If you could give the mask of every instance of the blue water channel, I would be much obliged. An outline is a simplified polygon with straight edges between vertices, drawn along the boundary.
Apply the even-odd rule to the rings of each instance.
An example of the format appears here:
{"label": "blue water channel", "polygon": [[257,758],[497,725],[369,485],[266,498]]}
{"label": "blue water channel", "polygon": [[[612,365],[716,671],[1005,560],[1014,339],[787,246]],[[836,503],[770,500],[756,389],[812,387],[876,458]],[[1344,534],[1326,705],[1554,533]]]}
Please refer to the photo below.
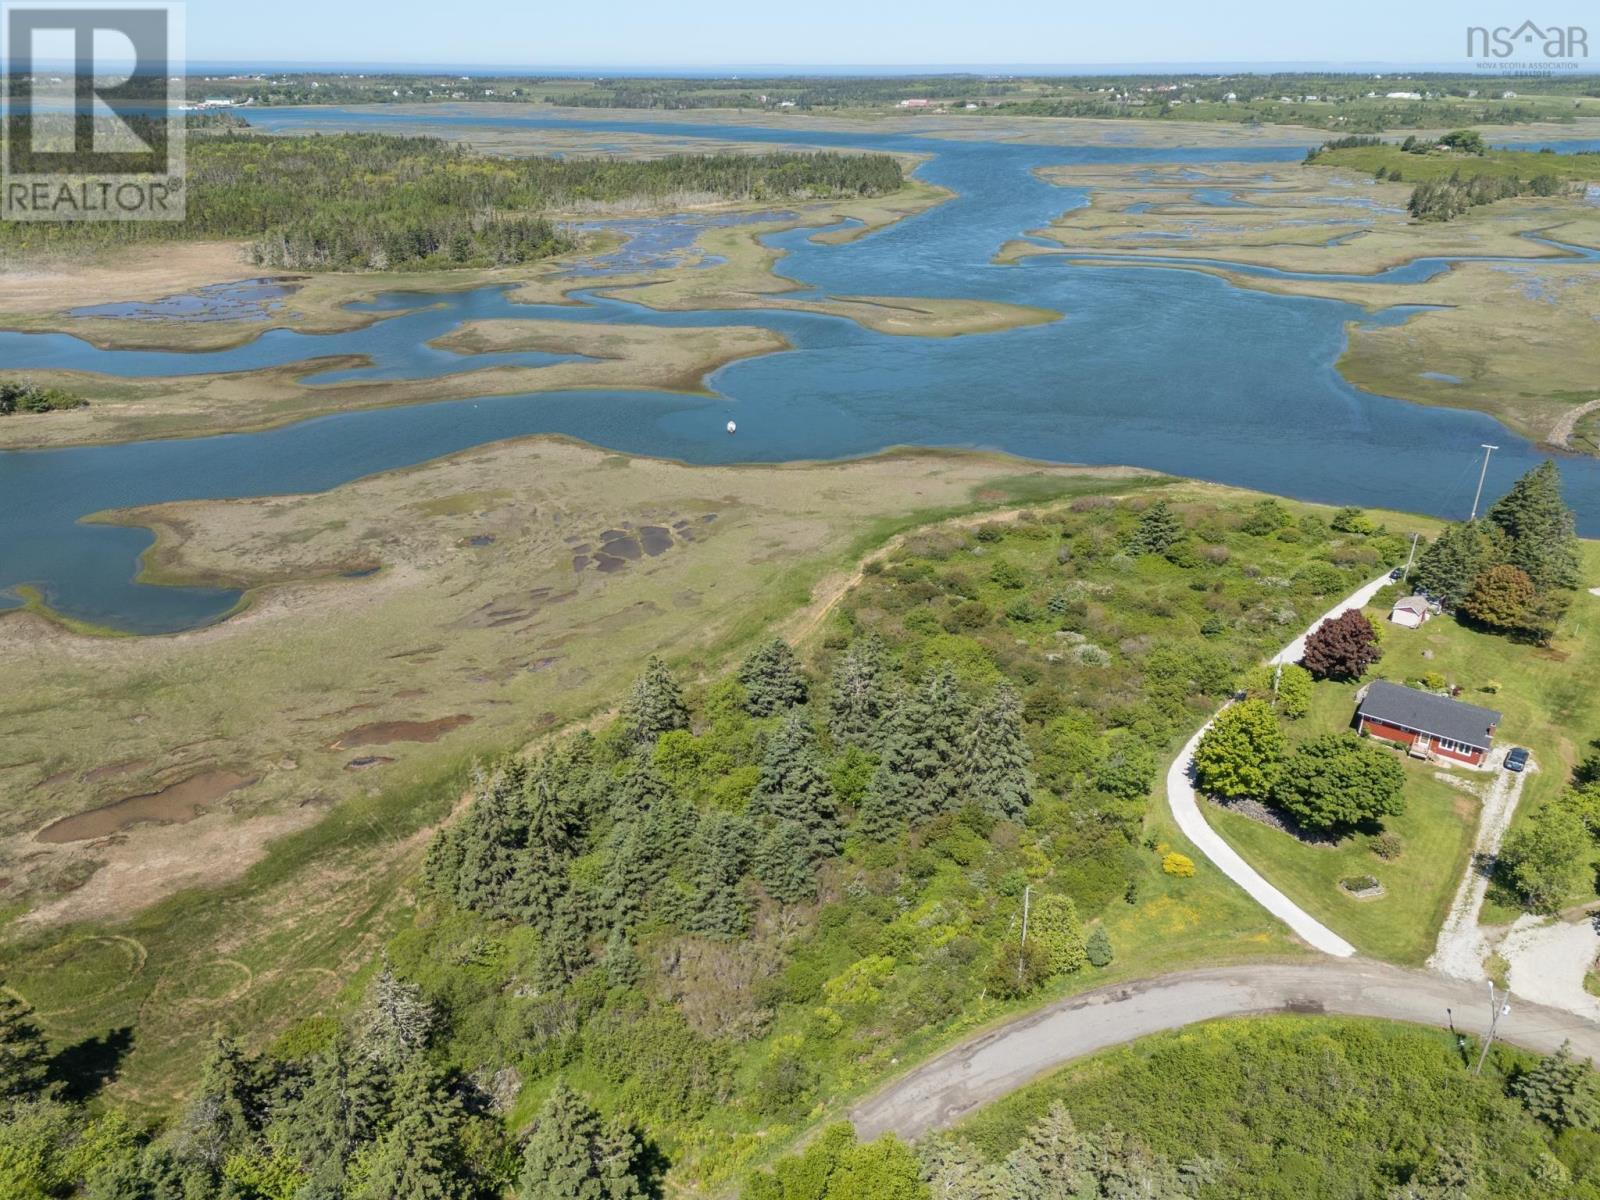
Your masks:
{"label": "blue water channel", "polygon": [[[559,357],[531,352],[460,356],[428,344],[464,321],[506,316],[677,327],[752,326],[781,332],[793,349],[728,365],[711,376],[712,397],[632,390],[529,393],[348,412],[256,433],[0,454],[0,591],[30,583],[61,613],[143,634],[176,631],[220,618],[239,598],[230,590],[147,586],[133,581],[149,532],[81,522],[89,513],[156,502],[315,491],[501,438],[558,432],[614,449],[707,464],[853,457],[904,444],[997,448],[1048,461],[1132,464],[1315,500],[1465,515],[1482,441],[1498,444],[1487,487],[1501,490],[1542,454],[1483,414],[1415,405],[1355,390],[1335,371],[1350,321],[1400,322],[1416,310],[1366,311],[1346,303],[1242,290],[1206,273],[1047,256],[996,266],[996,250],[1086,201],[1086,193],[1040,181],[1033,168],[1062,163],[1298,161],[1304,145],[1190,150],[1030,145],[807,131],[806,143],[930,155],[919,176],[957,192],[955,199],[846,245],[817,245],[805,229],[766,238],[787,253],[777,268],[812,296],[957,297],[1034,306],[1062,315],[1051,322],[997,333],[937,339],[876,334],[838,316],[752,310],[661,313],[586,290],[577,305],[515,305],[500,287],[434,295],[389,293],[361,306],[377,319],[364,329],[320,336],[270,328],[234,350],[186,353],[103,350],[65,334],[0,334],[0,368],[63,367],[130,376],[179,375],[303,363],[309,382],[427,378],[509,362],[536,367]],[[254,123],[280,129],[376,128],[391,125],[524,126],[795,143],[795,131],[643,121],[283,109],[252,113]],[[1560,464],[1585,533],[1600,533],[1600,462],[1572,457]],[[1448,264],[1426,259],[1376,277],[1395,284],[1427,278]],[[318,364],[333,355],[363,355],[362,366]]]}

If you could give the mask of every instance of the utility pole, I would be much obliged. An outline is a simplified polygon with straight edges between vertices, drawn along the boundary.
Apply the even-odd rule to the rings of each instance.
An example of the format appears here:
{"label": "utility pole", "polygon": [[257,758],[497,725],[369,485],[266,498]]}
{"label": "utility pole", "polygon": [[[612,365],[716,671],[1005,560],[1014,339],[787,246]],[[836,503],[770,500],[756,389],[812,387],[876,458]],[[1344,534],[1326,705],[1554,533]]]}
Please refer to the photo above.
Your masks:
{"label": "utility pole", "polygon": [[1408,559],[1402,574],[1402,581],[1408,580],[1409,572],[1413,564],[1416,550],[1420,536],[1420,531],[1413,535],[1410,551],[1408,555]]}
{"label": "utility pole", "polygon": [[1483,464],[1480,471],[1480,475],[1469,521],[1476,519],[1490,457],[1493,451],[1498,450],[1498,446],[1487,444],[1480,444],[1485,451]]}
{"label": "utility pole", "polygon": [[1491,1009],[1491,1023],[1474,1071],[1474,1075],[1480,1075],[1496,1034],[1498,1022],[1501,1016],[1509,1015],[1510,1010],[1508,989],[1503,998],[1497,998],[1495,986],[1492,980],[1488,984]]}
{"label": "utility pole", "polygon": [[1028,929],[1030,907],[1031,885],[1025,886],[1024,895],[1024,908],[1019,948],[1018,982],[1019,988],[1023,981],[1025,965],[1025,948]]}

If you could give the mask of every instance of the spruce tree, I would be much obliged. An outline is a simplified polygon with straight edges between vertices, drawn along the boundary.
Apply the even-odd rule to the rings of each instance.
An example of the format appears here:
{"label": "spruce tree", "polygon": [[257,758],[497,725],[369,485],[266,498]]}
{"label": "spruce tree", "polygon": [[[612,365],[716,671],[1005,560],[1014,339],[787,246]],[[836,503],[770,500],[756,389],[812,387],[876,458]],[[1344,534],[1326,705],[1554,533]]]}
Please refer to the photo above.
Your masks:
{"label": "spruce tree", "polygon": [[1454,1142],[1435,1148],[1409,1181],[1396,1186],[1387,1193],[1385,1200],[1460,1200],[1478,1195],[1477,1155],[1470,1141],[1465,1144]]}
{"label": "spruce tree", "polygon": [[606,1125],[590,1103],[559,1080],[538,1114],[523,1152],[523,1163],[516,1190],[517,1200],[642,1200],[646,1195],[645,1150],[638,1137],[622,1123]]}
{"label": "spruce tree", "polygon": [[522,919],[542,931],[547,928],[568,888],[568,866],[583,850],[586,831],[584,804],[574,789],[574,778],[563,764],[546,759],[531,774],[524,794],[528,818],[528,852],[520,858],[518,874],[514,886],[517,910]]}
{"label": "spruce tree", "polygon": [[869,841],[882,843],[892,841],[906,828],[911,807],[909,778],[897,772],[895,765],[886,759],[878,764],[858,809],[853,829],[855,833]]}
{"label": "spruce tree", "polygon": [[634,683],[620,713],[619,722],[629,741],[636,745],[650,745],[664,732],[689,727],[688,713],[677,681],[661,659],[653,654],[648,660],[643,672]]}
{"label": "spruce tree", "polygon": [[746,693],[745,708],[752,716],[765,717],[805,703],[808,696],[808,687],[795,655],[786,642],[774,637],[752,653],[741,666],[738,677]]}
{"label": "spruce tree", "polygon": [[650,756],[641,752],[631,761],[625,775],[608,789],[609,807],[613,819],[618,822],[638,820],[669,801],[672,795],[672,789],[656,768]]}
{"label": "spruce tree", "polygon": [[1172,511],[1166,500],[1158,500],[1144,511],[1128,544],[1128,553],[1139,556],[1164,554],[1168,549],[1185,536],[1186,530],[1180,517]]}
{"label": "spruce tree", "polygon": [[526,766],[512,758],[495,768],[475,789],[471,807],[451,833],[458,851],[453,898],[460,907],[494,916],[509,915],[517,904],[516,883],[528,845],[528,819],[524,796]]}
{"label": "spruce tree", "polygon": [[1554,1054],[1545,1056],[1536,1065],[1517,1076],[1509,1089],[1531,1114],[1558,1132],[1567,1128],[1600,1129],[1600,1095],[1593,1078],[1592,1064],[1575,1059],[1570,1043],[1564,1043]]}
{"label": "spruce tree", "polygon": [[1093,966],[1101,968],[1109,965],[1114,960],[1114,949],[1108,933],[1103,925],[1098,925],[1090,934],[1085,945],[1087,959]]}
{"label": "spruce tree", "polygon": [[1467,595],[1476,579],[1486,570],[1504,560],[1506,552],[1505,538],[1498,528],[1486,522],[1472,522],[1448,525],[1419,557],[1413,579],[1417,587],[1438,601],[1447,609],[1454,610]]}
{"label": "spruce tree", "polygon": [[299,1162],[307,1177],[296,1199],[327,1198],[334,1200],[342,1195],[346,1168],[358,1151],[376,1137],[386,1115],[386,1087],[381,1069],[367,1056],[353,1053],[341,1040],[313,1060],[308,1083],[279,1110],[268,1132],[269,1143]]}
{"label": "spruce tree", "polygon": [[420,987],[398,978],[386,958],[371,986],[361,1017],[361,1047],[369,1057],[391,1069],[398,1069],[419,1055],[426,1047],[437,1025],[437,1015],[433,1006],[422,998]]}
{"label": "spruce tree", "polygon": [[930,674],[921,687],[896,709],[889,723],[878,767],[862,801],[861,828],[864,835],[882,840],[893,835],[893,831],[958,807],[962,796],[960,771],[965,728],[968,715],[967,704],[951,667],[946,663]]}
{"label": "spruce tree", "polygon": [[1021,704],[1016,692],[1008,682],[1002,681],[974,712],[965,737],[958,771],[963,801],[997,817],[1015,820],[1030,804],[1033,781],[1030,751],[1024,738]]}
{"label": "spruce tree", "polygon": [[808,833],[810,858],[830,855],[839,845],[839,820],[832,787],[804,709],[788,712],[766,745],[757,786],[749,807],[750,816],[763,823],[789,822]]}
{"label": "spruce tree", "polygon": [[608,982],[614,987],[631,987],[643,977],[643,966],[636,950],[621,929],[614,929],[606,943],[602,964]]}
{"label": "spruce tree", "polygon": [[1045,1115],[1027,1128],[1022,1141],[1005,1160],[1010,1191],[1013,1196],[1042,1200],[1047,1197],[1103,1196],[1095,1178],[1093,1141],[1078,1130],[1070,1114],[1060,1101],[1056,1101]]}
{"label": "spruce tree", "polygon": [[1522,476],[1505,495],[1488,510],[1487,520],[1503,532],[1509,543],[1508,562],[1526,572],[1539,592],[1575,587],[1579,581],[1579,553],[1574,514],[1562,499],[1560,474],[1553,461],[1548,459]]}
{"label": "spruce tree", "polygon": [[0,984],[0,1103],[29,1100],[42,1094],[46,1088],[50,1064],[50,1055],[42,1032],[33,1018],[33,1009]]}
{"label": "spruce tree", "polygon": [[696,932],[731,937],[746,933],[750,919],[750,906],[740,884],[747,866],[752,832],[747,822],[731,814],[712,811],[700,823],[691,860],[698,866],[691,923]]}
{"label": "spruce tree", "polygon": [[202,1065],[198,1087],[173,1129],[173,1145],[179,1159],[212,1172],[218,1171],[229,1154],[250,1144],[258,1132],[262,1109],[255,1067],[232,1040],[219,1037]]}
{"label": "spruce tree", "polygon": [[419,1061],[407,1068],[396,1082],[392,1107],[392,1123],[374,1147],[370,1162],[370,1173],[360,1194],[363,1200],[458,1200],[474,1194],[470,1174],[464,1160],[459,1136],[463,1120],[459,1099],[449,1092],[425,1062]]}
{"label": "spruce tree", "polygon": [[558,902],[547,925],[543,929],[538,953],[534,966],[535,980],[546,991],[557,991],[591,963],[592,959],[587,942],[586,925],[574,894],[569,889]]}
{"label": "spruce tree", "polygon": [[871,750],[878,750],[883,744],[886,719],[893,706],[882,641],[874,633],[856,637],[836,664],[830,677],[828,731],[834,745],[842,747],[852,745]]}
{"label": "spruce tree", "polygon": [[989,1163],[969,1142],[948,1137],[941,1137],[922,1143],[918,1151],[922,1180],[927,1185],[932,1200],[1003,1200],[1012,1189],[1012,1180],[1006,1165]]}
{"label": "spruce tree", "polygon": [[816,900],[818,889],[814,859],[814,840],[809,830],[791,820],[779,820],[765,835],[757,846],[753,858],[753,866],[756,877],[769,894],[784,904],[807,903]]}
{"label": "spruce tree", "polygon": [[599,905],[603,920],[614,929],[626,929],[641,920],[647,910],[650,897],[667,873],[669,860],[664,824],[668,814],[658,810],[636,821],[631,821],[614,826],[606,842],[606,868],[600,884]]}

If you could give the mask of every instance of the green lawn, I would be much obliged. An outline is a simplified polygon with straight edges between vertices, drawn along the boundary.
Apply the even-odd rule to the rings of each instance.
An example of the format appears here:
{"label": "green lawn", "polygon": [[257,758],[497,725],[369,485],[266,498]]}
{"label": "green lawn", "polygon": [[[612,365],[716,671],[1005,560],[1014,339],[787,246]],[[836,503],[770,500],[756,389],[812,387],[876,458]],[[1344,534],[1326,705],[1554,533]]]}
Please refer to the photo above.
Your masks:
{"label": "green lawn", "polygon": [[[1478,808],[1477,799],[1432,777],[1435,767],[1407,763],[1406,812],[1386,824],[1405,841],[1401,857],[1387,863],[1371,851],[1368,837],[1358,833],[1331,847],[1307,845],[1247,817],[1208,806],[1205,818],[1261,873],[1304,908],[1368,955],[1406,964],[1421,964],[1431,952],[1471,850]],[[1371,874],[1382,883],[1387,894],[1377,899],[1357,900],[1338,888],[1340,879]]]}
{"label": "green lawn", "polygon": [[[1516,829],[1543,804],[1562,794],[1574,767],[1600,735],[1600,598],[1589,594],[1586,587],[1600,585],[1600,543],[1583,542],[1584,582],[1551,648],[1539,648],[1476,632],[1445,618],[1432,620],[1419,630],[1404,630],[1385,624],[1385,655],[1376,673],[1399,682],[1433,669],[1464,689],[1462,699],[1503,712],[1497,743],[1530,747],[1539,769],[1528,778],[1511,828]],[[1521,910],[1494,903],[1493,890],[1482,919],[1487,925],[1513,921]],[[1572,904],[1594,899],[1593,891],[1586,887],[1571,897]],[[1502,685],[1496,694],[1478,690],[1491,680]]]}
{"label": "green lawn", "polygon": [[[1384,862],[1371,852],[1367,836],[1349,837],[1333,848],[1309,846],[1240,815],[1207,806],[1205,816],[1267,879],[1365,953],[1403,963],[1421,963],[1431,950],[1466,863],[1475,834],[1478,803],[1472,796],[1435,778],[1439,767],[1407,761],[1407,812],[1388,824],[1404,840],[1404,853],[1394,862]],[[1573,766],[1600,732],[1600,598],[1579,592],[1552,648],[1535,647],[1468,629],[1447,617],[1435,618],[1417,631],[1391,625],[1382,611],[1368,610],[1383,638],[1384,658],[1369,676],[1404,683],[1434,671],[1463,689],[1462,700],[1502,711],[1498,743],[1529,746],[1541,768],[1528,779],[1515,820],[1519,822],[1564,789]],[[1358,684],[1315,684],[1310,714],[1287,729],[1292,741],[1349,727]],[[1388,892],[1382,899],[1359,901],[1338,890],[1339,879],[1366,874],[1376,876]],[[1600,545],[1585,542],[1585,580],[1600,583]],[[1489,906],[1484,918],[1491,923],[1511,920],[1517,911]],[[1489,776],[1459,767],[1451,772],[1455,777],[1481,786]]]}

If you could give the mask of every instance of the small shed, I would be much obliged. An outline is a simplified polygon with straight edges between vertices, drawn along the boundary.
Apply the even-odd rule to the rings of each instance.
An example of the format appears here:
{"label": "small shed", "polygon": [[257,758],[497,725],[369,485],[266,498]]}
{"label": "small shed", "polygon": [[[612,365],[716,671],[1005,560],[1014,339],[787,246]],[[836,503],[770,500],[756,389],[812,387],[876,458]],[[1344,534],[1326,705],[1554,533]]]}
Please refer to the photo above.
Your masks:
{"label": "small shed", "polygon": [[1432,617],[1432,612],[1429,602],[1424,596],[1413,595],[1398,600],[1391,609],[1390,622],[1410,628],[1418,628]]}

